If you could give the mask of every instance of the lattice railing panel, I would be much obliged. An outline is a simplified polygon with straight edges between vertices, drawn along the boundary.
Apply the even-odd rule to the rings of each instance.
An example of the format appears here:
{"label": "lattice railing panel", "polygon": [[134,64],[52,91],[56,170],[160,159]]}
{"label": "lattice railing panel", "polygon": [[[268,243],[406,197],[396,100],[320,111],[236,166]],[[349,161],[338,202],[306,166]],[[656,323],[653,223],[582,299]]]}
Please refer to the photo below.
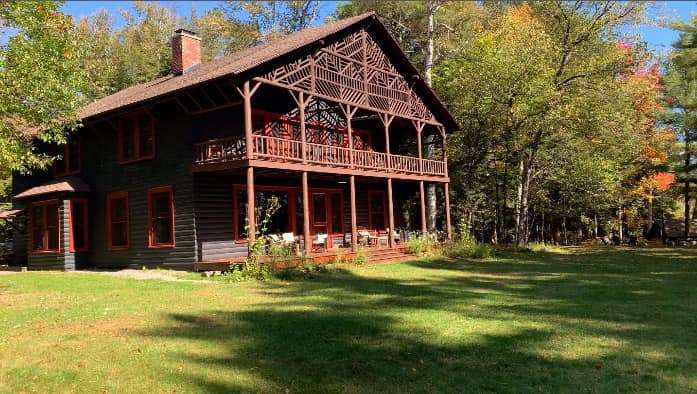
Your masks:
{"label": "lattice railing panel", "polygon": [[397,71],[383,51],[366,30],[360,30],[336,42],[330,44],[303,58],[277,68],[259,77],[258,79],[314,95],[320,95],[343,104],[351,104],[393,115],[430,122],[435,122],[434,116],[422,100],[410,87],[404,77]]}

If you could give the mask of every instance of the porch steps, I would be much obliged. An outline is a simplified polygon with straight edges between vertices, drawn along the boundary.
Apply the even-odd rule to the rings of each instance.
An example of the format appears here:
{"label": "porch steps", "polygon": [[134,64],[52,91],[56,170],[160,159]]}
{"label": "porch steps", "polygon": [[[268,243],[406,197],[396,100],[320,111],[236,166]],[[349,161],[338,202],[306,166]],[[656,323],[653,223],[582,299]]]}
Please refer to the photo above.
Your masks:
{"label": "porch steps", "polygon": [[372,264],[376,264],[390,262],[412,259],[414,256],[407,253],[403,247],[399,247],[392,249],[378,249],[369,251],[368,256],[368,263]]}

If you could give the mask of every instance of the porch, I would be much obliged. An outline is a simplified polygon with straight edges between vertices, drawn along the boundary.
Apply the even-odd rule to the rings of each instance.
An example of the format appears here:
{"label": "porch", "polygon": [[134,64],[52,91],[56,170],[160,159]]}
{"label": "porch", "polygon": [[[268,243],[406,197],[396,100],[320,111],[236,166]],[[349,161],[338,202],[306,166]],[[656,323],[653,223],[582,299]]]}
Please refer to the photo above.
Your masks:
{"label": "porch", "polygon": [[[227,264],[231,261],[242,261],[247,257],[248,235],[253,227],[260,230],[253,233],[265,237],[266,248],[285,249],[286,256],[305,256],[313,261],[326,262],[340,255],[353,255],[359,250],[374,251],[391,249],[401,254],[408,238],[426,231],[425,213],[422,182],[351,176],[343,176],[261,168],[242,168],[211,172],[196,173],[194,178],[196,221],[197,263]],[[446,237],[448,222],[444,187],[438,189],[438,225],[442,238]],[[278,207],[267,217],[271,200],[277,201]]]}

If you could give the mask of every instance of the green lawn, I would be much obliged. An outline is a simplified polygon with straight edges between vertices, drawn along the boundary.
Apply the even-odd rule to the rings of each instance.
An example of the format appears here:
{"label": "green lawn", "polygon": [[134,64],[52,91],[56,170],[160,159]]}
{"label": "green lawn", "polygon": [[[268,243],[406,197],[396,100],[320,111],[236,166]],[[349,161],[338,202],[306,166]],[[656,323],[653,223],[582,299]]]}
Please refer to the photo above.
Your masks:
{"label": "green lawn", "polygon": [[512,254],[482,262],[417,261],[347,269],[302,281],[234,284],[181,281],[135,280],[90,274],[32,273],[0,276],[0,392],[225,392],[234,391],[293,392],[433,392],[608,391],[697,392],[697,250],[659,249],[570,249],[558,254]]}

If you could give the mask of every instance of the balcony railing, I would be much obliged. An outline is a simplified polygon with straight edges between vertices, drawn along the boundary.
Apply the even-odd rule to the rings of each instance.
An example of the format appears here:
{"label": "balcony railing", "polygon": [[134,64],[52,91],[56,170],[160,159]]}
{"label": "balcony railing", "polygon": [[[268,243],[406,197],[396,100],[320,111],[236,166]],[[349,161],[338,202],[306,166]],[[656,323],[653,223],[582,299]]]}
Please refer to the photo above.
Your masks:
{"label": "balcony railing", "polygon": [[[392,172],[418,175],[441,176],[446,176],[446,166],[444,161],[424,159],[365,150],[353,150],[344,147],[313,143],[306,144],[305,160],[307,164],[331,167],[355,168],[376,171]],[[303,146],[302,141],[268,136],[253,135],[253,158],[264,160],[297,163],[303,163]],[[246,152],[245,141],[243,137],[229,137],[206,141],[195,145],[194,164],[205,164],[246,159]]]}

